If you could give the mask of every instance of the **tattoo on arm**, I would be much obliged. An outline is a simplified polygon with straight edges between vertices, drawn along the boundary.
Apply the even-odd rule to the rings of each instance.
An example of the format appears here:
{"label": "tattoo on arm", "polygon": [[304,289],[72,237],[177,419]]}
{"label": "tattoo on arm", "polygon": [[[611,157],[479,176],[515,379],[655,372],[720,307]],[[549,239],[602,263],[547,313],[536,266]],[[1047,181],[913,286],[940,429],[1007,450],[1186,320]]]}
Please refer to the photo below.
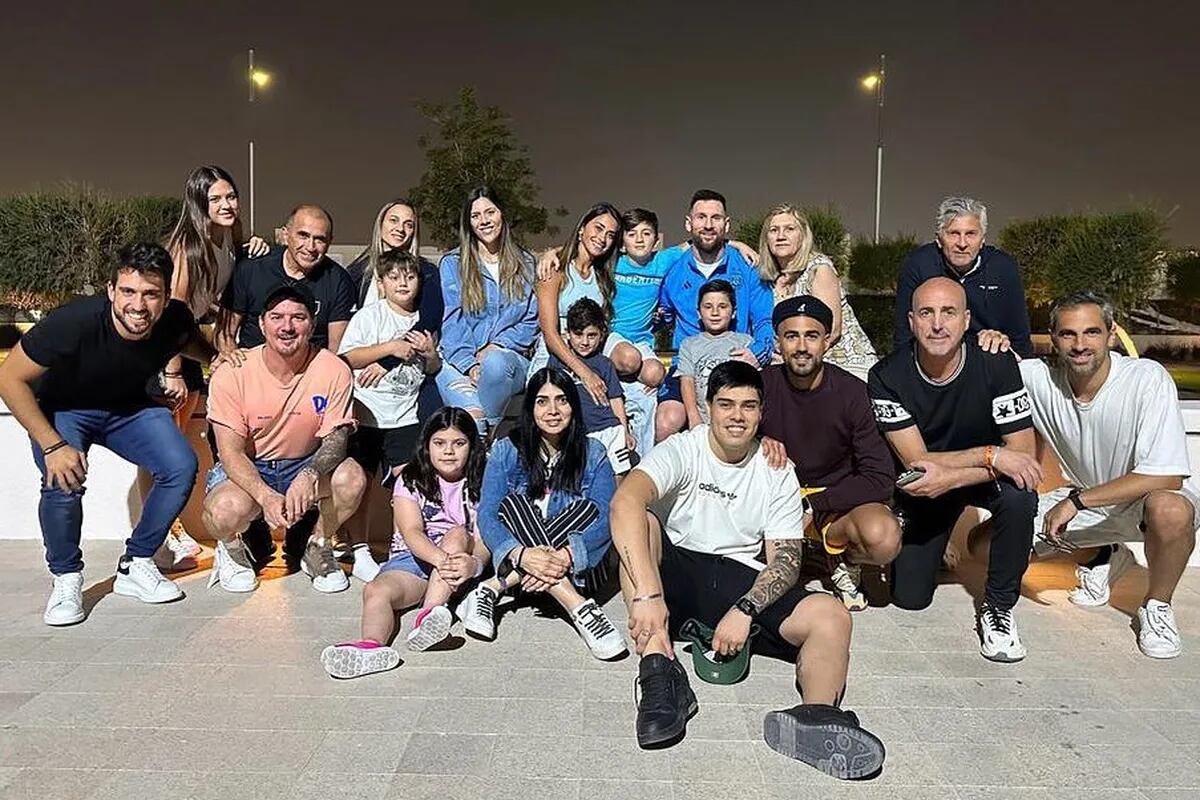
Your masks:
{"label": "tattoo on arm", "polygon": [[802,539],[778,540],[774,543],[774,555],[770,562],[759,574],[751,588],[744,597],[749,600],[761,611],[777,600],[797,583],[800,574],[802,547]]}
{"label": "tattoo on arm", "polygon": [[313,458],[310,467],[321,477],[330,475],[346,458],[350,431],[350,426],[339,426],[322,439],[321,443]]}

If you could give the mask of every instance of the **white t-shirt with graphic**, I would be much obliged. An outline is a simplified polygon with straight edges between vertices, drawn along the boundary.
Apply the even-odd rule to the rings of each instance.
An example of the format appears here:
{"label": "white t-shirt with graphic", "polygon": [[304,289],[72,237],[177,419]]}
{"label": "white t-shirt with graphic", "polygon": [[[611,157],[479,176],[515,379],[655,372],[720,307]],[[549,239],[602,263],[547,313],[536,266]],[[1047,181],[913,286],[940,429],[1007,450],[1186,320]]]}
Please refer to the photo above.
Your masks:
{"label": "white t-shirt with graphic", "polygon": [[[357,379],[362,370],[355,370],[354,403],[355,415],[360,424],[374,428],[389,429],[417,424],[417,405],[420,387],[424,379],[424,365],[420,358],[414,356],[390,369],[375,387],[365,388],[358,385]],[[351,317],[338,349],[339,356],[358,347],[372,346],[400,338],[419,321],[419,312],[408,314],[398,313],[385,301],[366,305]]]}
{"label": "white t-shirt with graphic", "polygon": [[757,445],[741,463],[729,464],[717,458],[709,442],[709,425],[701,425],[694,429],[672,435],[654,448],[635,469],[644,472],[655,483],[659,497],[651,509],[663,523],[666,534],[674,545],[697,552],[728,557],[760,571],[765,565],[759,558],[765,539],[797,539],[803,536],[803,506],[794,466],[790,462],[781,469],[772,469]]}
{"label": "white t-shirt with graphic", "polygon": [[1186,435],[1176,387],[1168,371],[1155,361],[1111,353],[1111,370],[1104,384],[1090,403],[1077,402],[1068,383],[1065,369],[1037,359],[1023,359],[1019,366],[1030,397],[1034,426],[1056,455],[1068,483],[1084,489],[1107,483],[1132,472],[1153,476],[1183,476],[1189,491],[1200,494],[1200,487],[1193,479],[1187,451]]}

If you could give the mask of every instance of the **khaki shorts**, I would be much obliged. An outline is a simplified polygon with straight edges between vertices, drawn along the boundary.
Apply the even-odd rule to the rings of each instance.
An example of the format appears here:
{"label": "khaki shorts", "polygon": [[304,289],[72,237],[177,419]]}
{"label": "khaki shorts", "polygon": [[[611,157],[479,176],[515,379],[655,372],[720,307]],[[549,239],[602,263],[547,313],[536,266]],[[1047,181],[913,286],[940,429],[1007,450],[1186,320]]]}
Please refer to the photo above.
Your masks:
{"label": "khaki shorts", "polygon": [[[1145,497],[1127,504],[1080,510],[1070,522],[1063,538],[1077,547],[1084,548],[1144,540],[1143,520]],[[1057,504],[1066,499],[1073,487],[1061,487],[1039,496],[1037,513],[1034,522],[1034,553],[1042,557],[1057,550],[1040,538],[1045,515]],[[1193,529],[1200,528],[1200,499],[1187,488],[1173,491],[1188,500],[1193,510]]]}

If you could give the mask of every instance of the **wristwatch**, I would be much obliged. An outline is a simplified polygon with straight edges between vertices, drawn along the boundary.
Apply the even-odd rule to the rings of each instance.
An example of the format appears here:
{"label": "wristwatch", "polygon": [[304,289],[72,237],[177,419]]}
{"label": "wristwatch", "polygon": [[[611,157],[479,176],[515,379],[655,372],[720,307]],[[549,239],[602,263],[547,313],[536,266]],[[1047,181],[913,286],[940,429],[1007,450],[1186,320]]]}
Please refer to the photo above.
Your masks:
{"label": "wristwatch", "polygon": [[1086,507],[1080,497],[1082,490],[1077,488],[1072,490],[1068,493],[1067,498],[1078,511],[1086,510]]}
{"label": "wristwatch", "polygon": [[756,617],[759,612],[759,610],[752,601],[745,597],[742,597],[735,603],[734,607],[752,619]]}

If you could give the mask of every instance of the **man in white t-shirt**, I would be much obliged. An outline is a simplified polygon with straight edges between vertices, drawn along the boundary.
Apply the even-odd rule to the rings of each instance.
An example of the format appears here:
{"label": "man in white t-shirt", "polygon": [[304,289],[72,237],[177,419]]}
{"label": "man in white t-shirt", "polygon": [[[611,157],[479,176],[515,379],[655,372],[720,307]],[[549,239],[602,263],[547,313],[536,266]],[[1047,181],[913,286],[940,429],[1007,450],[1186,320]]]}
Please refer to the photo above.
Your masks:
{"label": "man in white t-shirt", "polygon": [[1169,659],[1181,653],[1181,639],[1169,602],[1195,545],[1195,531],[1200,523],[1200,489],[1191,477],[1184,427],[1174,382],[1164,367],[1149,359],[1132,359],[1110,351],[1113,335],[1113,307],[1107,299],[1087,291],[1064,296],[1053,304],[1050,317],[1051,340],[1057,359],[1052,365],[1033,358],[1019,364],[1031,400],[1034,426],[1056,455],[1069,485],[1040,496],[1035,528],[1035,553],[1070,552],[1083,547],[1102,547],[1099,557],[1077,569],[1080,584],[1069,597],[1078,606],[1099,606],[1108,603],[1111,586],[1134,560],[1122,541],[1145,540],[1149,572],[1148,590],[1138,613],[1138,646],[1146,656]]}
{"label": "man in white t-shirt", "polygon": [[[808,592],[798,584],[805,514],[793,464],[770,468],[756,438],[763,407],[763,379],[753,366],[733,360],[712,370],[706,394],[711,423],[664,439],[625,479],[610,504],[613,543],[620,557],[622,590],[629,612],[629,627],[640,657],[637,735],[641,747],[667,746],[678,740],[698,707],[683,667],[675,660],[672,642],[687,619],[695,620],[715,630],[711,644],[717,658],[733,658],[741,649],[794,661],[805,704],[767,714],[763,734],[769,747],[839,778],[863,777],[879,769],[885,756],[882,742],[859,726],[856,715],[837,708],[847,675],[851,626],[848,610],[829,594]],[[752,622],[760,630],[751,638]]]}

